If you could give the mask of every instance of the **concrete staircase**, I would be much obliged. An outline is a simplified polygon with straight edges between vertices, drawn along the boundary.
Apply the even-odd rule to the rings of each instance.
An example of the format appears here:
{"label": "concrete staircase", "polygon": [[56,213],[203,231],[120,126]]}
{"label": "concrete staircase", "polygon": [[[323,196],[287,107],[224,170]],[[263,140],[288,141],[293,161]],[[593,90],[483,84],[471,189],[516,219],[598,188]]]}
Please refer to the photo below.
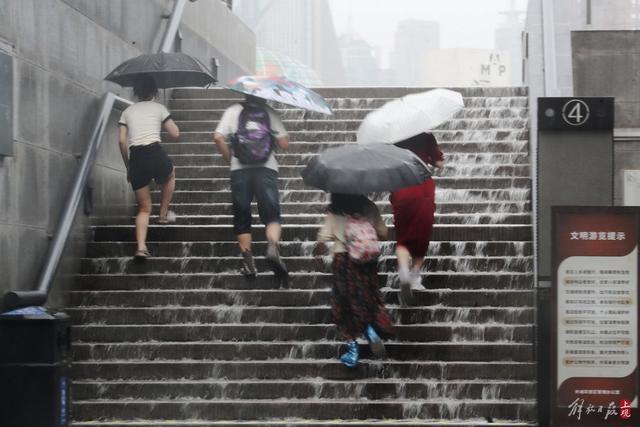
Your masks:
{"label": "concrete staircase", "polygon": [[[266,269],[263,227],[255,226],[258,279],[250,284],[239,274],[240,260],[232,232],[228,169],[210,141],[218,118],[237,96],[224,90],[175,90],[169,106],[182,131],[181,142],[163,144],[176,163],[177,182],[174,209],[179,216],[176,226],[151,226],[149,236],[153,258],[142,264],[132,262],[134,229],[132,217],[95,218],[94,235],[71,295],[74,330],[73,418],[75,426],[114,426],[315,425],[485,425],[528,425],[536,422],[533,345],[534,301],[532,286],[532,261],[527,94],[525,88],[462,88],[466,108],[435,132],[447,159],[447,167],[436,177],[438,208],[435,236],[425,266],[424,284],[428,290],[416,294],[414,307],[400,308],[394,281],[393,243],[385,243],[380,275],[387,304],[397,320],[399,339],[387,344],[388,360],[372,360],[365,344],[363,365],[351,371],[336,361],[342,345],[329,312],[330,275],[312,262],[311,252],[327,195],[304,185],[299,174],[311,157],[324,149],[355,141],[355,130],[366,113],[407,92],[402,89],[319,89],[332,105],[336,115],[328,117],[282,106],[281,112],[293,142],[289,151],[279,154],[284,233],[281,251],[291,272],[290,288],[281,288]],[[375,197],[388,223],[392,224],[386,194]]]}

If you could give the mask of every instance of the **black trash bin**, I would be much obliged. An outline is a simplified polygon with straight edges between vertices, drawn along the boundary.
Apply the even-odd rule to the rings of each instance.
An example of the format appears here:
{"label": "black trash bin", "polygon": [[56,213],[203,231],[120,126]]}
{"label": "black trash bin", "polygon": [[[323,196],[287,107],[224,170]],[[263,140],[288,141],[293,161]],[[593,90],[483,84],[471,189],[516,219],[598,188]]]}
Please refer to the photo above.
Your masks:
{"label": "black trash bin", "polygon": [[38,308],[29,308],[0,315],[0,426],[5,427],[68,427],[70,423],[69,409],[70,401],[69,391],[70,383],[69,377],[71,361],[70,317],[63,312],[50,313]]}

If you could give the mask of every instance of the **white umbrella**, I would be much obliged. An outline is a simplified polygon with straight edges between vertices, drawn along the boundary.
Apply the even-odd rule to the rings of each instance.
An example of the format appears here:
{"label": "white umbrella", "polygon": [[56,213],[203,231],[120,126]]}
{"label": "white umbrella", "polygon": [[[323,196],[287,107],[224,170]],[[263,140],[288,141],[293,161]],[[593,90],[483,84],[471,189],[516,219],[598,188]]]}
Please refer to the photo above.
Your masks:
{"label": "white umbrella", "polygon": [[395,143],[435,128],[450,118],[458,111],[464,107],[463,98],[460,93],[446,89],[435,89],[426,92],[411,94],[389,102],[379,109],[368,114],[360,125],[357,134],[357,142],[362,143]]}

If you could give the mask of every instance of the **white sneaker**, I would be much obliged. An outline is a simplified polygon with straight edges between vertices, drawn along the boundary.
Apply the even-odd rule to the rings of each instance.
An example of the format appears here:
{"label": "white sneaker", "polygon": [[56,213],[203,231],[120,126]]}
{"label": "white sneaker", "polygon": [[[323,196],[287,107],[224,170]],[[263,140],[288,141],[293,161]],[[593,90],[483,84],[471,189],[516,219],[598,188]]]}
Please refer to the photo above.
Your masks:
{"label": "white sneaker", "polygon": [[164,218],[160,217],[157,222],[160,224],[166,224],[175,223],[177,218],[177,217],[174,211],[168,210],[166,215]]}
{"label": "white sneaker", "polygon": [[422,283],[422,279],[421,274],[419,270],[412,270],[411,273],[411,290],[415,290],[422,291],[426,290]]}
{"label": "white sneaker", "polygon": [[398,275],[400,291],[399,296],[399,301],[402,306],[406,306],[410,305],[412,299],[411,282],[411,277],[409,269],[405,267],[400,267],[398,270]]}

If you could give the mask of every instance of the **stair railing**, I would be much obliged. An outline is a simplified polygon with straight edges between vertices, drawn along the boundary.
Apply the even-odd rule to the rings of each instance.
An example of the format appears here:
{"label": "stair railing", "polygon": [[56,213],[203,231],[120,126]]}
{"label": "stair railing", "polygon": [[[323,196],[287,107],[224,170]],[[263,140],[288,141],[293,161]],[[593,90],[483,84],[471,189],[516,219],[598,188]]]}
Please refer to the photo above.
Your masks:
{"label": "stair railing", "polygon": [[84,190],[101,145],[107,124],[114,106],[121,108],[133,104],[128,100],[109,92],[102,96],[101,105],[98,117],[90,136],[89,142],[81,158],[80,163],[73,180],[52,240],[47,252],[44,265],[38,278],[35,290],[27,291],[10,291],[4,295],[4,304],[8,309],[32,305],[42,305],[46,303],[51,286],[64,252],[65,247],[72,228],[77,211],[83,196]]}
{"label": "stair railing", "polygon": [[[75,217],[104,136],[105,130],[114,107],[121,109],[133,104],[133,102],[107,91],[102,97],[100,111],[90,137],[89,142],[81,158],[80,163],[75,175],[51,243],[48,248],[43,267],[39,275],[35,289],[28,291],[8,291],[4,297],[4,307],[10,309],[33,305],[44,305],[47,300],[67,242],[73,226]],[[171,14],[158,52],[170,52],[174,44],[187,0],[175,0],[173,9]]]}

